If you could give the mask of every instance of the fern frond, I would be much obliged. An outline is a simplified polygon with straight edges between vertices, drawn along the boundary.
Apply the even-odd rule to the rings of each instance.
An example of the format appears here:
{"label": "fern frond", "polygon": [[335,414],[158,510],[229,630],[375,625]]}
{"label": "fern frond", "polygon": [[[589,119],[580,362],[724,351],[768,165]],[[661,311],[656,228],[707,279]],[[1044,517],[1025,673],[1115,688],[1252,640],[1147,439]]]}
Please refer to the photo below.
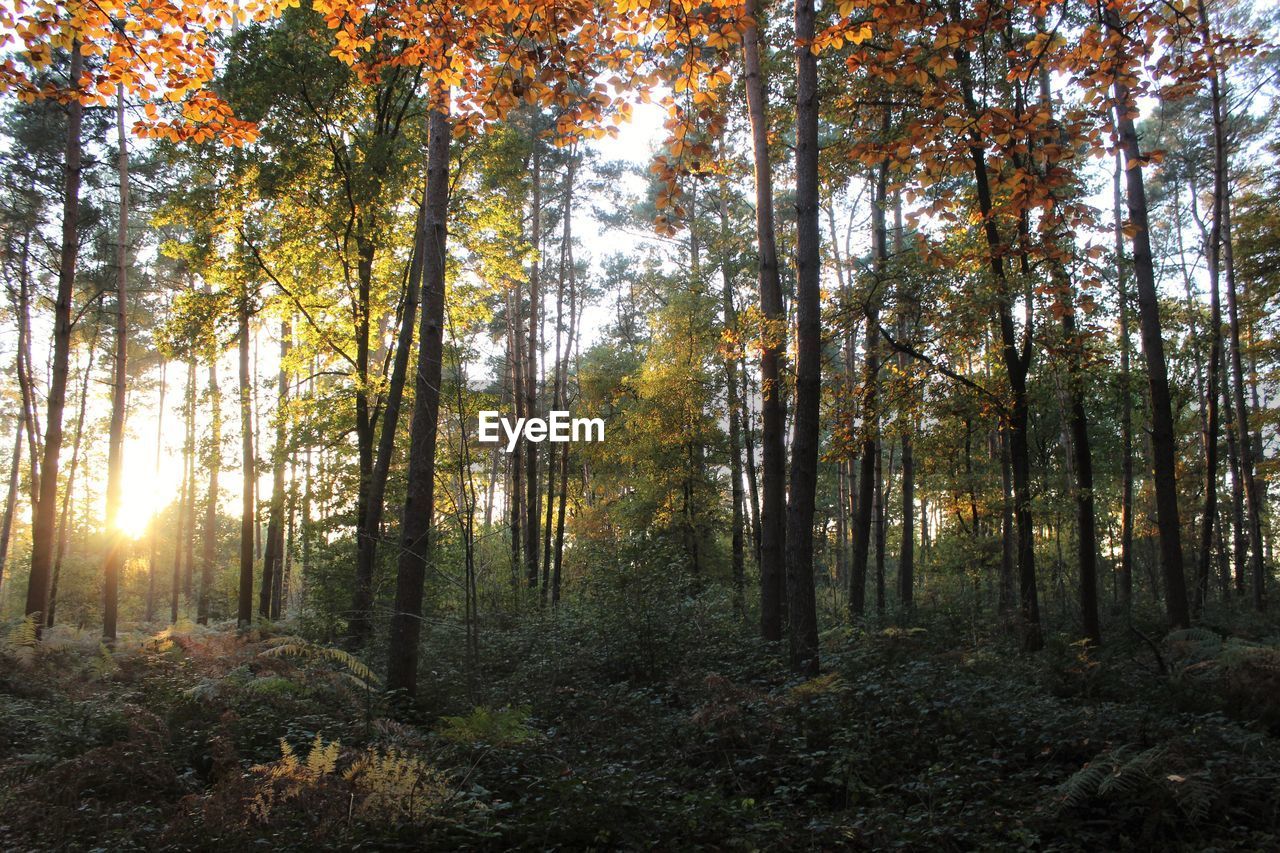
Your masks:
{"label": "fern frond", "polygon": [[3,642],[4,650],[14,650],[22,648],[34,648],[38,641],[38,627],[36,614],[28,614],[8,631]]}
{"label": "fern frond", "polygon": [[333,647],[319,645],[297,637],[279,637],[269,642],[269,648],[260,653],[264,657],[297,657],[306,660],[325,660],[342,666],[357,678],[364,682],[361,686],[367,688],[369,684],[381,684],[380,680],[370,667],[358,658],[344,650]]}

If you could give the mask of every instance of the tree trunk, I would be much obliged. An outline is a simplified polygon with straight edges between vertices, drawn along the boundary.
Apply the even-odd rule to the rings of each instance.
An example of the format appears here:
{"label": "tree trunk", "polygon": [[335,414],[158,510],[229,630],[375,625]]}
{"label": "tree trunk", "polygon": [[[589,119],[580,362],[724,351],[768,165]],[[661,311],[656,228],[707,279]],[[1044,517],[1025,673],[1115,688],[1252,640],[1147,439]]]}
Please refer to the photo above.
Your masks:
{"label": "tree trunk", "polygon": [[[146,603],[145,619],[149,624],[154,618],[158,552],[158,520],[154,516],[150,524],[149,537],[150,550],[148,574],[148,587]],[[161,370],[159,399],[156,414],[156,449],[153,468],[153,480],[159,483],[161,462],[163,454],[163,441],[164,405],[167,388],[167,361],[162,361]]]}
{"label": "tree trunk", "polygon": [[0,587],[2,587],[9,549],[12,526],[20,483],[20,470],[25,419],[20,414],[17,418],[17,427],[15,433],[14,447],[11,457],[11,463],[3,519],[0,523]]}
{"label": "tree trunk", "polygon": [[[574,170],[575,163],[571,159],[566,169],[565,192],[562,216],[563,231],[561,240],[559,269],[557,280],[555,332],[555,353],[553,367],[553,387],[551,409],[562,409],[564,401],[564,385],[566,381],[568,354],[567,348],[562,351],[564,296],[566,275],[572,275],[572,270],[565,268],[572,264],[570,248],[572,237],[571,225]],[[554,443],[548,442],[546,515],[543,533],[542,586],[541,598],[544,604],[550,592],[553,536],[555,510],[557,463],[557,449]],[[562,452],[567,455],[567,447]]]}
{"label": "tree trunk", "polygon": [[1121,533],[1119,574],[1120,600],[1123,611],[1128,614],[1132,607],[1134,503],[1132,416],[1132,387],[1130,374],[1129,299],[1126,283],[1126,272],[1124,259],[1121,179],[1123,164],[1122,154],[1117,150],[1113,182],[1113,214],[1118,302],[1119,306],[1121,429],[1122,458],[1121,463]]}
{"label": "tree trunk", "polygon": [[184,416],[183,473],[179,510],[179,520],[174,552],[173,569],[173,581],[170,597],[170,607],[171,623],[176,623],[178,619],[180,593],[185,581],[188,598],[190,595],[194,538],[195,472],[193,463],[194,449],[195,370],[194,359],[188,361],[185,387]]}
{"label": "tree trunk", "polygon": [[814,0],[795,0],[796,42],[801,45],[796,58],[796,298],[797,332],[796,390],[786,542],[786,578],[791,666],[799,673],[811,677],[818,674],[819,664],[813,558],[821,395],[821,286],[818,135],[819,109],[817,58],[808,47],[815,34]]}
{"label": "tree trunk", "polygon": [[210,615],[210,607],[217,549],[218,491],[218,480],[221,463],[222,424],[221,399],[216,367],[218,353],[216,345],[209,355],[208,382],[211,409],[209,458],[206,464],[208,480],[202,541],[201,577],[197,610],[197,623],[207,625]]}
{"label": "tree trunk", "polygon": [[18,327],[18,341],[16,361],[16,377],[19,385],[21,408],[20,418],[24,421],[30,460],[29,495],[33,519],[39,503],[40,485],[39,469],[42,452],[40,430],[36,413],[36,405],[31,363],[30,302],[31,287],[29,273],[29,263],[30,235],[24,235],[20,262],[17,321]]}
{"label": "tree trunk", "polygon": [[[566,447],[560,455],[560,491],[557,512],[552,575],[551,602],[553,606],[558,605],[561,597],[561,590],[568,489],[569,451]],[[562,403],[567,397],[569,362],[572,354],[576,352],[579,324],[577,280],[571,241],[567,247],[567,258],[569,289],[569,328],[563,362],[561,366],[560,391]],[[566,207],[566,217],[570,213]]]}
{"label": "tree trunk", "polygon": [[[729,444],[732,511],[731,520],[731,571],[735,611],[741,616],[745,616],[745,575],[744,496],[742,478],[741,439],[741,405],[738,383],[738,361],[737,346],[738,326],[733,294],[733,278],[727,253],[723,248],[720,263],[722,283],[722,305],[725,335],[733,344],[725,356],[724,364],[729,421]],[[720,189],[719,209],[722,247],[727,246],[729,233],[726,188],[722,181]]]}
{"label": "tree trunk", "polygon": [[[915,532],[915,473],[913,447],[913,437],[916,426],[915,397],[910,388],[910,359],[907,353],[900,351],[898,365],[906,384],[906,403],[900,416],[903,422],[900,429],[902,477],[901,495],[902,525],[898,573],[898,593],[901,606],[909,610],[914,606]],[[919,312],[918,299],[908,283],[904,280],[898,283],[898,333],[901,340],[909,342]],[[902,218],[902,200],[900,191],[894,195],[894,254],[901,255],[904,250],[905,237]]]}
{"label": "tree trunk", "polygon": [[72,503],[79,466],[83,436],[83,430],[94,358],[96,353],[100,327],[96,323],[81,378],[80,394],[68,473],[60,510],[57,543],[51,579],[48,612],[45,623],[49,628],[54,625],[61,568],[69,546]]}
{"label": "tree trunk", "polygon": [[[1261,443],[1258,435],[1251,432],[1248,406],[1246,402],[1241,335],[1231,227],[1231,203],[1229,186],[1225,182],[1222,191],[1222,258],[1225,275],[1230,341],[1231,373],[1237,443],[1248,524],[1250,573],[1252,580],[1252,604],[1257,611],[1264,611],[1266,578],[1264,560],[1262,484],[1257,481],[1255,466],[1261,455]],[[1229,176],[1229,164],[1226,160],[1225,115],[1219,123],[1218,134],[1224,137],[1221,141],[1224,175]]]}
{"label": "tree trunk", "polygon": [[127,313],[128,233],[128,152],[124,124],[124,84],[117,84],[117,103],[116,116],[118,148],[119,212],[117,227],[117,277],[115,319],[115,358],[112,389],[112,406],[109,431],[108,472],[106,490],[106,513],[108,529],[108,543],[104,566],[103,638],[109,645],[116,639],[118,606],[118,584],[127,546],[126,536],[120,525],[125,420],[127,400],[127,356],[128,338]]}
{"label": "tree trunk", "polygon": [[424,583],[430,551],[434,514],[435,463],[442,368],[444,303],[449,176],[450,119],[439,104],[430,112],[425,215],[425,238],[423,242],[423,306],[419,337],[414,406],[411,425],[408,477],[401,529],[401,548],[398,559],[396,592],[390,627],[387,687],[411,697],[415,694]]}
{"label": "tree trunk", "polygon": [[1224,432],[1227,438],[1228,462],[1232,477],[1231,513],[1233,535],[1232,546],[1232,587],[1236,595],[1243,596],[1246,588],[1246,573],[1248,545],[1244,511],[1244,493],[1234,416],[1234,407],[1230,393],[1224,353],[1220,353],[1223,363],[1219,369],[1220,381],[1218,391],[1221,397],[1221,410],[1224,415]]}
{"label": "tree trunk", "polygon": [[288,317],[281,321],[275,440],[273,451],[272,491],[266,547],[263,564],[262,586],[259,598],[259,613],[263,618],[278,619],[280,615],[280,581],[283,565],[283,534],[285,499],[285,467],[287,459],[287,435],[289,379],[286,363],[289,354],[292,334]]}
{"label": "tree trunk", "polygon": [[[873,521],[875,536],[875,571],[876,611],[879,616],[883,616],[886,605],[885,563],[886,550],[885,545],[886,512],[885,508],[888,490],[885,485],[883,469],[883,453],[877,453],[875,463],[875,488],[873,512]],[[889,450],[890,460],[890,480],[892,475],[893,445],[891,441]]]}
{"label": "tree trunk", "polygon": [[47,608],[55,532],[59,461],[63,438],[62,420],[65,401],[72,326],[71,309],[78,252],[78,220],[81,177],[81,130],[83,109],[79,100],[79,80],[83,67],[80,41],[72,40],[69,75],[73,97],[68,107],[68,123],[65,162],[62,229],[57,292],[54,311],[53,362],[47,399],[46,431],[39,481],[39,499],[33,509],[31,567],[24,613],[37,616],[37,624],[43,623]]}
{"label": "tree trunk", "polygon": [[[507,507],[510,523],[511,583],[514,592],[519,589],[522,564],[523,483],[525,442],[517,442],[514,453],[508,455],[510,474],[510,487],[507,493]],[[525,416],[524,395],[523,333],[520,324],[520,308],[521,304],[519,288],[513,284],[509,291],[507,318],[508,343],[507,352],[512,388],[512,403],[517,421]]]}
{"label": "tree trunk", "polygon": [[[1129,87],[1119,78],[1113,83],[1117,105],[1117,127],[1126,162],[1127,201],[1130,221],[1133,227],[1133,261],[1143,350],[1146,358],[1150,398],[1152,458],[1161,562],[1165,584],[1165,600],[1168,617],[1173,628],[1190,627],[1190,615],[1186,594],[1176,480],[1176,443],[1150,235],[1141,155],[1134,120]],[[1123,31],[1118,11],[1108,8],[1105,13],[1107,25],[1117,32]]]}
{"label": "tree trunk", "polygon": [[1199,26],[1205,49],[1209,52],[1210,64],[1209,78],[1213,135],[1213,187],[1210,216],[1210,229],[1205,249],[1208,265],[1210,305],[1210,349],[1207,382],[1203,393],[1207,412],[1205,418],[1203,444],[1206,460],[1200,544],[1193,596],[1193,613],[1202,614],[1208,594],[1215,521],[1218,513],[1217,485],[1218,481],[1219,367],[1221,360],[1221,330],[1220,283],[1223,213],[1227,189],[1227,161],[1223,109],[1215,54],[1210,38],[1208,16],[1204,0],[1198,0]]}
{"label": "tree trunk", "polygon": [[761,60],[760,31],[754,20],[761,12],[759,0],[747,0],[744,11],[753,22],[742,31],[746,97],[750,117],[756,193],[756,232],[758,247],[758,277],[763,324],[761,348],[761,484],[759,554],[761,581],[761,632],[765,640],[776,641],[782,639],[785,550],[787,524],[786,491],[785,403],[782,385],[782,366],[786,345],[786,323],[778,263],[774,221],[772,175],[768,143],[768,112]]}
{"label": "tree trunk", "polygon": [[[531,240],[534,252],[529,281],[530,301],[528,332],[527,359],[525,363],[525,417],[534,417],[538,415],[537,382],[540,377],[539,364],[540,347],[538,334],[541,302],[540,281],[541,226],[542,206],[541,145],[538,122],[534,121],[533,130]],[[538,445],[525,439],[525,498],[524,550],[526,581],[529,589],[536,589],[538,584],[540,513],[539,491],[537,475],[538,463]]]}
{"label": "tree trunk", "polygon": [[760,562],[760,547],[761,529],[759,483],[756,466],[750,393],[745,356],[738,361],[738,375],[741,380],[743,406],[741,419],[747,484],[747,509],[749,509],[752,540],[752,554],[758,569]]}
{"label": "tree trunk", "polygon": [[[850,572],[849,609],[853,619],[866,615],[866,594],[868,562],[876,501],[876,469],[880,451],[877,410],[879,362],[879,338],[878,285],[873,284],[865,304],[866,318],[862,383],[861,416],[862,443],[852,530],[853,550]],[[871,210],[872,254],[874,275],[877,282],[885,275],[887,260],[887,232],[885,210],[887,183],[887,162],[881,162],[874,175]],[[888,117],[886,112],[882,126],[888,127]]]}
{"label": "tree trunk", "polygon": [[[983,139],[975,129],[970,131],[970,149],[979,212],[982,218],[993,282],[999,290],[998,315],[1002,357],[1012,398],[1012,405],[1008,417],[1010,463],[1012,472],[1023,648],[1028,651],[1038,651],[1043,644],[1040,622],[1034,558],[1034,532],[1031,506],[1028,439],[1029,409],[1026,380],[1032,354],[1031,296],[1027,295],[1027,313],[1020,348],[1012,312],[1014,297],[1005,274],[1004,252],[993,207]],[[965,105],[971,119],[977,119],[978,111],[973,91],[969,51],[963,47],[955,49],[955,57],[960,71]],[[958,14],[958,8],[953,7],[953,15]]]}
{"label": "tree trunk", "polygon": [[415,226],[414,242],[388,391],[375,460],[369,483],[368,499],[364,524],[360,532],[361,546],[358,550],[357,580],[350,631],[352,642],[358,646],[366,642],[372,630],[371,610],[373,603],[372,583],[385,508],[385,495],[403,398],[403,390],[408,372],[425,257],[427,233],[426,222],[426,191],[420,203]]}
{"label": "tree trunk", "polygon": [[242,281],[237,297],[238,327],[238,369],[241,434],[241,460],[242,482],[237,623],[238,627],[245,628],[251,625],[253,618],[254,543],[256,530],[256,460],[254,454],[254,443],[252,409],[252,386],[250,374],[249,343],[250,328],[249,289],[247,281]]}

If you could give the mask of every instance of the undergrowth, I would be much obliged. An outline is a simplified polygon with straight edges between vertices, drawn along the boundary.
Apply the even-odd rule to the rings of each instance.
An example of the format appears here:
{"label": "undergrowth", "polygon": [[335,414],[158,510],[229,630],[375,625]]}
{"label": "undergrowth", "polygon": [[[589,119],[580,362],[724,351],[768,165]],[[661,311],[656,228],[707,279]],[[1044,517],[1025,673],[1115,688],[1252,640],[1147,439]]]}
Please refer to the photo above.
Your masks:
{"label": "undergrowth", "polygon": [[[1280,747],[1277,743],[1279,649],[1265,626],[1244,636],[1203,628],[1162,637],[1149,626],[1113,627],[1101,651],[1055,637],[1039,656],[1017,655],[1011,638],[942,613],[921,612],[911,623],[836,628],[822,635],[824,672],[815,679],[795,680],[717,591],[660,596],[638,589],[614,591],[612,605],[573,603],[485,630],[482,671],[469,673],[455,626],[429,623],[418,705],[408,709],[388,703],[369,659],[290,634],[180,625],[159,634],[128,636],[109,650],[90,636],[55,628],[38,645],[21,623],[0,630],[0,849],[243,849],[265,843],[279,849],[553,849],[1256,850],[1280,848]],[[631,595],[673,602],[638,610]]]}

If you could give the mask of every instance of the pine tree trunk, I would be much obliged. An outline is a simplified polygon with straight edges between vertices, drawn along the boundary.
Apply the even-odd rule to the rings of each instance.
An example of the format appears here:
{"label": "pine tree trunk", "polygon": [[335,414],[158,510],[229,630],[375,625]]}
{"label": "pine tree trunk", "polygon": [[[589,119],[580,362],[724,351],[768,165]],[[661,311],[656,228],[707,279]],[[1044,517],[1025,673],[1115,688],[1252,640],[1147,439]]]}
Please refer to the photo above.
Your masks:
{"label": "pine tree trunk", "polygon": [[1207,11],[1203,0],[1197,3],[1201,36],[1210,58],[1210,73],[1209,78],[1213,134],[1213,186],[1208,244],[1205,248],[1208,265],[1210,305],[1210,349],[1207,380],[1204,392],[1206,411],[1203,440],[1205,456],[1204,487],[1200,541],[1193,597],[1193,614],[1202,614],[1208,596],[1214,529],[1218,511],[1217,485],[1218,481],[1219,367],[1222,358],[1220,290],[1223,213],[1227,189],[1227,160],[1223,110],[1215,52],[1211,45]]}
{"label": "pine tree trunk", "polygon": [[[38,616],[37,622],[42,624],[47,611],[56,522],[59,462],[63,439],[62,419],[65,403],[71,336],[71,309],[79,245],[78,222],[82,148],[81,135],[83,109],[77,96],[69,102],[63,196],[63,215],[57,291],[54,308],[53,361],[47,398],[46,432],[39,481],[39,498],[33,507],[31,567],[24,613]],[[74,96],[79,94],[79,80],[83,67],[80,41],[72,40],[69,75]]]}
{"label": "pine tree trunk", "polygon": [[39,502],[40,486],[39,470],[42,451],[31,365],[30,300],[31,286],[29,274],[30,254],[30,235],[24,235],[20,259],[17,324],[18,328],[18,342],[16,360],[16,377],[19,385],[21,408],[20,416],[24,422],[30,461],[30,475],[28,479],[29,497],[33,519]]}
{"label": "pine tree trunk", "polygon": [[[530,300],[527,353],[524,376],[525,409],[526,417],[538,416],[537,382],[540,377],[539,362],[540,351],[539,336],[541,299],[540,282],[542,237],[541,232],[542,204],[541,145],[538,122],[535,121],[533,131],[533,151],[531,237],[534,254],[529,281]],[[540,512],[538,471],[538,445],[526,439],[524,456],[526,497],[525,501],[524,548],[526,582],[529,589],[537,589],[538,583]]]}
{"label": "pine tree trunk", "polygon": [[[1186,594],[1176,480],[1176,439],[1162,333],[1142,164],[1129,88],[1121,79],[1114,81],[1120,144],[1126,160],[1127,201],[1130,221],[1133,228],[1133,260],[1143,352],[1146,358],[1150,399],[1152,457],[1161,563],[1165,585],[1165,599],[1168,618],[1174,628],[1190,627],[1190,615]],[[1105,13],[1107,25],[1117,32],[1123,31],[1117,10],[1108,8]]]}
{"label": "pine tree trunk", "polygon": [[756,193],[756,228],[760,303],[764,321],[761,350],[761,455],[759,560],[761,580],[761,630],[764,640],[779,641],[782,637],[787,519],[786,494],[785,402],[782,385],[782,363],[786,349],[786,324],[775,237],[772,178],[768,142],[768,112],[761,60],[760,29],[754,21],[761,13],[759,0],[747,0],[744,11],[753,22],[742,31],[746,97],[750,117]]}
{"label": "pine tree trunk", "polygon": [[435,464],[442,369],[447,222],[449,191],[449,162],[450,120],[439,104],[430,112],[427,172],[425,236],[423,243],[422,311],[410,438],[408,481],[401,525],[401,547],[398,558],[396,592],[390,626],[387,689],[413,697],[417,687],[417,667],[425,575],[432,546],[435,488]]}
{"label": "pine tree trunk", "polygon": [[413,253],[410,264],[385,409],[369,486],[363,525],[359,534],[361,542],[358,552],[357,580],[349,629],[352,642],[358,646],[365,644],[372,631],[373,578],[385,507],[385,495],[403,398],[403,391],[408,373],[425,259],[427,233],[426,224],[426,200],[425,194],[419,205],[415,227]]}
{"label": "pine tree trunk", "polygon": [[817,676],[819,664],[813,557],[821,396],[821,246],[819,210],[819,152],[818,143],[819,103],[817,57],[807,48],[815,34],[814,0],[795,0],[795,24],[798,49],[796,63],[796,341],[796,387],[786,539],[786,577],[791,667],[805,676]]}
{"label": "pine tree trunk", "polygon": [[[572,237],[572,207],[574,172],[574,162],[570,160],[566,172],[562,222],[563,227],[557,283],[555,333],[555,351],[553,367],[553,387],[551,409],[556,410],[562,409],[564,404],[564,387],[567,372],[568,348],[562,349],[562,338],[564,330],[564,296],[566,275],[572,275],[572,270],[565,268],[572,263],[570,248]],[[548,442],[546,514],[543,533],[542,580],[541,598],[544,604],[550,592],[554,519],[556,501],[557,449],[555,443]],[[561,452],[567,455],[567,447]]]}
{"label": "pine tree trunk", "polygon": [[1121,531],[1119,575],[1120,599],[1123,612],[1130,613],[1132,606],[1133,574],[1134,489],[1132,419],[1132,387],[1130,373],[1129,298],[1127,290],[1123,240],[1121,176],[1123,171],[1122,154],[1117,150],[1113,182],[1113,214],[1119,321],[1121,424]]}
{"label": "pine tree trunk", "polygon": [[750,390],[745,357],[738,361],[738,375],[741,381],[743,407],[741,421],[747,483],[747,507],[749,511],[752,541],[752,555],[758,569],[760,561],[760,547],[761,529],[759,484],[755,460],[754,433],[750,401]]}
{"label": "pine tree trunk", "polygon": [[190,596],[193,550],[195,536],[194,521],[195,487],[193,458],[194,450],[195,366],[194,359],[187,362],[186,383],[184,389],[184,420],[183,475],[178,513],[179,520],[175,542],[173,565],[173,581],[170,596],[170,622],[178,622],[179,598],[184,582],[188,597]]}
{"label": "pine tree trunk", "polygon": [[103,639],[109,644],[115,641],[117,626],[119,576],[124,562],[127,537],[120,526],[120,519],[123,470],[123,445],[127,395],[127,284],[128,262],[128,164],[127,141],[124,126],[124,84],[118,84],[116,118],[117,126],[119,197],[119,211],[117,229],[117,278],[115,316],[115,355],[112,390],[112,403],[109,433],[108,473],[106,491],[106,514],[108,526],[108,545],[104,565]]}
{"label": "pine tree trunk", "polygon": [[45,623],[48,627],[54,626],[60,576],[62,567],[69,545],[71,521],[71,510],[80,460],[85,418],[94,358],[96,353],[100,327],[96,322],[87,357],[81,377],[80,395],[72,445],[72,453],[67,473],[67,481],[63,492],[58,525],[57,543],[51,579],[48,611]]}
{"label": "pine tree trunk", "polygon": [[[148,585],[145,619],[149,624],[154,618],[156,585],[158,567],[158,520],[153,517],[149,532],[150,548],[148,575]],[[159,399],[156,414],[156,448],[153,469],[154,482],[159,482],[163,447],[164,404],[167,390],[167,361],[162,361],[161,367]]]}
{"label": "pine tree trunk", "polygon": [[[877,500],[876,469],[880,451],[877,400],[880,364],[879,357],[879,302],[873,291],[865,302],[866,319],[861,397],[862,433],[860,463],[852,528],[853,550],[850,570],[849,608],[854,619],[865,616],[868,567]],[[885,275],[887,260],[887,233],[885,205],[887,200],[887,162],[882,162],[877,168],[873,179],[871,212],[872,260],[874,274],[878,280]],[[882,126],[887,127],[889,120],[886,112]]]}
{"label": "pine tree trunk", "polygon": [[287,436],[289,377],[286,364],[290,349],[292,331],[287,317],[281,321],[275,440],[273,451],[272,492],[265,554],[263,564],[262,586],[259,598],[259,613],[263,618],[278,619],[280,614],[279,591],[283,562],[285,490],[285,467],[287,459]]}
{"label": "pine tree trunk", "polygon": [[[733,294],[733,278],[727,254],[722,254],[720,261],[723,318],[726,338],[735,343],[726,354],[724,364],[729,422],[729,441],[731,492],[731,571],[735,612],[745,617],[745,569],[744,498],[742,478],[741,441],[741,405],[738,383],[737,337],[739,332]],[[719,209],[722,247],[728,245],[728,216],[726,188],[722,181],[720,188]]]}
{"label": "pine tree trunk", "polygon": [[[1263,611],[1265,607],[1266,572],[1264,562],[1263,517],[1263,485],[1256,476],[1255,465],[1262,458],[1260,435],[1251,431],[1249,410],[1245,396],[1245,380],[1243,366],[1241,326],[1238,307],[1231,225],[1231,203],[1229,186],[1224,186],[1222,201],[1222,258],[1226,281],[1232,382],[1231,387],[1234,398],[1234,416],[1247,520],[1249,544],[1248,552],[1252,591],[1252,604],[1256,610]],[[1224,139],[1223,172],[1229,176]],[[1256,402],[1256,382],[1253,395]],[[1225,136],[1225,126],[1220,132]]]}
{"label": "pine tree trunk", "polygon": [[241,429],[241,470],[242,474],[237,625],[243,629],[251,625],[253,618],[254,549],[256,529],[256,460],[254,454],[254,445],[249,348],[250,320],[248,283],[242,281],[237,297],[238,329],[238,382]]}
{"label": "pine tree trunk", "polygon": [[15,432],[14,448],[12,452],[3,519],[0,523],[0,588],[3,585],[9,550],[12,527],[20,484],[20,469],[22,457],[22,449],[25,420],[20,414],[16,419],[17,425]]}
{"label": "pine tree trunk", "polygon": [[222,422],[221,399],[216,366],[218,354],[216,346],[208,356],[208,387],[211,411],[210,426],[210,449],[207,463],[208,481],[202,537],[201,573],[197,612],[197,623],[206,625],[210,618],[218,534],[218,480],[221,464]]}

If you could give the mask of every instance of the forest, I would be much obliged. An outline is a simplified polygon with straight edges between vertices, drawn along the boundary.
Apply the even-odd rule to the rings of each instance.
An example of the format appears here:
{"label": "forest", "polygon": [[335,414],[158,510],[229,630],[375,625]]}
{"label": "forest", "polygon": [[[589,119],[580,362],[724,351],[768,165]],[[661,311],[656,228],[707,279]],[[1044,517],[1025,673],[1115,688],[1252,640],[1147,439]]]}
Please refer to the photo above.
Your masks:
{"label": "forest", "polygon": [[9,0],[0,6],[0,842],[2,850],[777,850],[1280,850],[1280,648],[1274,476],[1280,441],[1280,11],[1260,0]]}

